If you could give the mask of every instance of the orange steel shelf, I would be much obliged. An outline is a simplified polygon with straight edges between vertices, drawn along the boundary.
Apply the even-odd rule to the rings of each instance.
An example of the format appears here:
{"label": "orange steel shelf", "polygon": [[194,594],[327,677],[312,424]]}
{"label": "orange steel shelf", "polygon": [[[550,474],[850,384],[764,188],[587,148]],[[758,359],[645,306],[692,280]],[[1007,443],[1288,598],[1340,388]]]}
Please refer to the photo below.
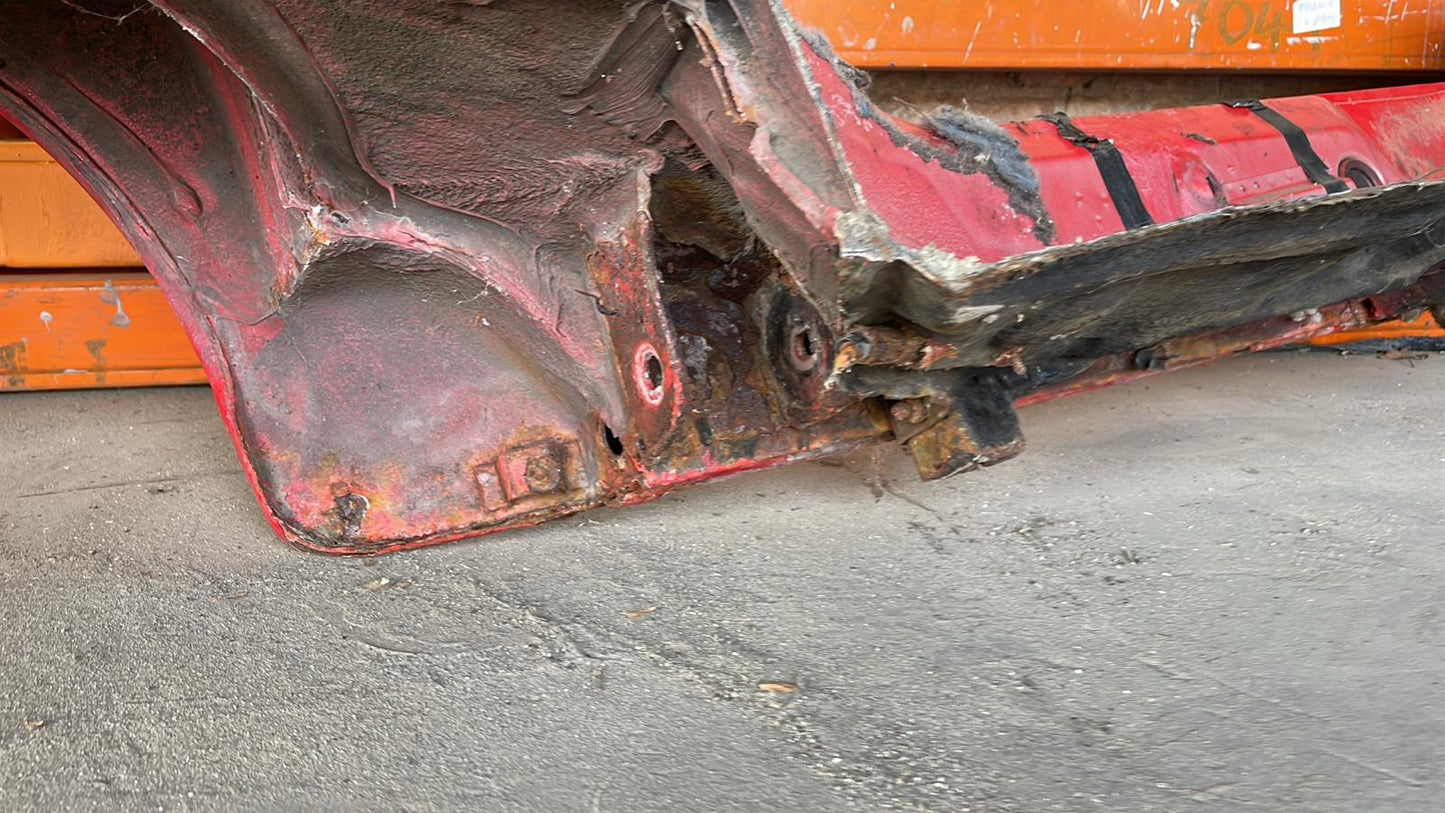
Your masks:
{"label": "orange steel shelf", "polygon": [[1198,0],[818,0],[784,0],[800,23],[824,32],[843,58],[859,67],[1124,70],[1182,70],[1191,69],[1349,71],[1438,70],[1445,66],[1445,3],[1426,0]]}
{"label": "orange steel shelf", "polygon": [[163,295],[120,233],[86,192],[42,150],[0,121],[0,391],[189,384],[206,382],[188,339]]}
{"label": "orange steel shelf", "polygon": [[0,139],[0,266],[14,268],[133,267],[141,264],[134,252],[100,208],[72,178],[36,144],[24,139]]}
{"label": "orange steel shelf", "polygon": [[1390,321],[1366,327],[1342,331],[1309,339],[1309,344],[1319,346],[1332,346],[1368,340],[1390,340],[1412,338],[1422,338],[1445,339],[1445,331],[1428,312],[1413,321]]}
{"label": "orange steel shelf", "polygon": [[113,272],[65,272],[38,274],[0,273],[0,391],[196,384],[207,381],[185,333],[153,279],[141,269]]}

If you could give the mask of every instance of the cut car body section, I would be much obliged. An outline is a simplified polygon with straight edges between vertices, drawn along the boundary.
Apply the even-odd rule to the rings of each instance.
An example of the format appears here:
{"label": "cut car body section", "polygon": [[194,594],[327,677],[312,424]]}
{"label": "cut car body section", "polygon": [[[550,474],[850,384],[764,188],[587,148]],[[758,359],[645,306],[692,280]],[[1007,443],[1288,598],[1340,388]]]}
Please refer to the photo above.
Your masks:
{"label": "cut car body section", "polygon": [[532,523],[597,505],[637,502],[708,477],[903,440],[927,478],[1008,459],[1024,446],[1013,404],[1431,308],[1443,301],[1433,273],[1445,255],[1439,172],[1445,162],[1444,85],[1074,119],[1056,117],[1005,125],[944,108],[911,125],[880,112],[867,97],[866,77],[839,61],[823,38],[798,29],[778,4],[760,1],[494,3],[155,0],[152,6],[0,1],[13,24],[0,33],[0,104],[86,184],[135,245],[191,335],[264,508],[283,537],[316,550],[351,553],[393,550]]}

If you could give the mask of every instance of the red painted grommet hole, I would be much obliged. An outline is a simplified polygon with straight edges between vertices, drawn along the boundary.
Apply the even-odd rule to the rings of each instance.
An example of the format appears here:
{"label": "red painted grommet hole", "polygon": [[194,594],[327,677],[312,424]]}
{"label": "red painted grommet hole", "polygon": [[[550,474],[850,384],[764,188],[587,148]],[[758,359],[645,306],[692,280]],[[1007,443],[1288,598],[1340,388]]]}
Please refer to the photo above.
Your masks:
{"label": "red painted grommet hole", "polygon": [[1341,163],[1337,172],[1337,176],[1347,181],[1356,189],[1375,187],[1381,185],[1378,173],[1365,162],[1355,158],[1346,158]]}
{"label": "red painted grommet hole", "polygon": [[664,385],[666,381],[665,369],[657,352],[649,343],[644,342],[639,345],[634,356],[634,378],[640,394],[646,403],[655,406],[661,403],[665,395]]}
{"label": "red painted grommet hole", "polygon": [[812,330],[808,325],[799,325],[794,327],[790,334],[788,346],[788,358],[795,370],[803,374],[811,373],[818,365],[821,358],[821,350],[818,346]]}

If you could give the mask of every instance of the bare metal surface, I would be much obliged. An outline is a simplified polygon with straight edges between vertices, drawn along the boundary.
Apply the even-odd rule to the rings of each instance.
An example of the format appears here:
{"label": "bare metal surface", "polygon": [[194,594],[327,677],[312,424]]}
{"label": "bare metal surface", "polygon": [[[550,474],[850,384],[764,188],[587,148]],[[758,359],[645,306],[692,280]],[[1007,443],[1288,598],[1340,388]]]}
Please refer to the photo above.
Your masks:
{"label": "bare metal surface", "polygon": [[1445,556],[1439,543],[1445,432],[1438,422],[1445,358],[1408,361],[1271,353],[1026,409],[1034,451],[1009,465],[930,485],[916,483],[909,460],[890,452],[879,481],[867,456],[734,478],[625,511],[607,510],[502,537],[368,560],[311,556],[279,544],[256,513],[206,389],[9,396],[0,400],[0,469],[10,474],[0,505],[0,801],[4,809],[492,809],[496,810],[913,809],[960,811],[1436,811],[1444,761]]}

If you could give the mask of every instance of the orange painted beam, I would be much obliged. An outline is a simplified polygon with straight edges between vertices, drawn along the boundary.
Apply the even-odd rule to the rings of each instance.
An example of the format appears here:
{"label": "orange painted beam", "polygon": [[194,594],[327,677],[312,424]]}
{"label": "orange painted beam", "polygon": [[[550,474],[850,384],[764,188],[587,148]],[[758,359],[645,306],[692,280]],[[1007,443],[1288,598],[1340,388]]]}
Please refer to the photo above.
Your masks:
{"label": "orange painted beam", "polygon": [[1368,340],[1389,340],[1415,338],[1445,339],[1445,331],[1428,312],[1411,321],[1389,321],[1365,327],[1351,329],[1316,337],[1309,340],[1309,344],[1319,346],[1332,346]]}
{"label": "orange painted beam", "polygon": [[1218,0],[1002,0],[784,0],[800,22],[825,33],[844,59],[861,67],[1008,69],[1151,70],[1223,69],[1244,70],[1373,71],[1421,71],[1445,69],[1445,3],[1426,0]]}
{"label": "orange painted beam", "polygon": [[197,384],[207,381],[184,331],[152,278],[140,269],[94,275],[90,273],[0,274],[0,391]]}
{"label": "orange painted beam", "polygon": [[0,267],[40,269],[137,266],[141,263],[127,242],[85,190],[36,144],[24,139],[0,139]]}

